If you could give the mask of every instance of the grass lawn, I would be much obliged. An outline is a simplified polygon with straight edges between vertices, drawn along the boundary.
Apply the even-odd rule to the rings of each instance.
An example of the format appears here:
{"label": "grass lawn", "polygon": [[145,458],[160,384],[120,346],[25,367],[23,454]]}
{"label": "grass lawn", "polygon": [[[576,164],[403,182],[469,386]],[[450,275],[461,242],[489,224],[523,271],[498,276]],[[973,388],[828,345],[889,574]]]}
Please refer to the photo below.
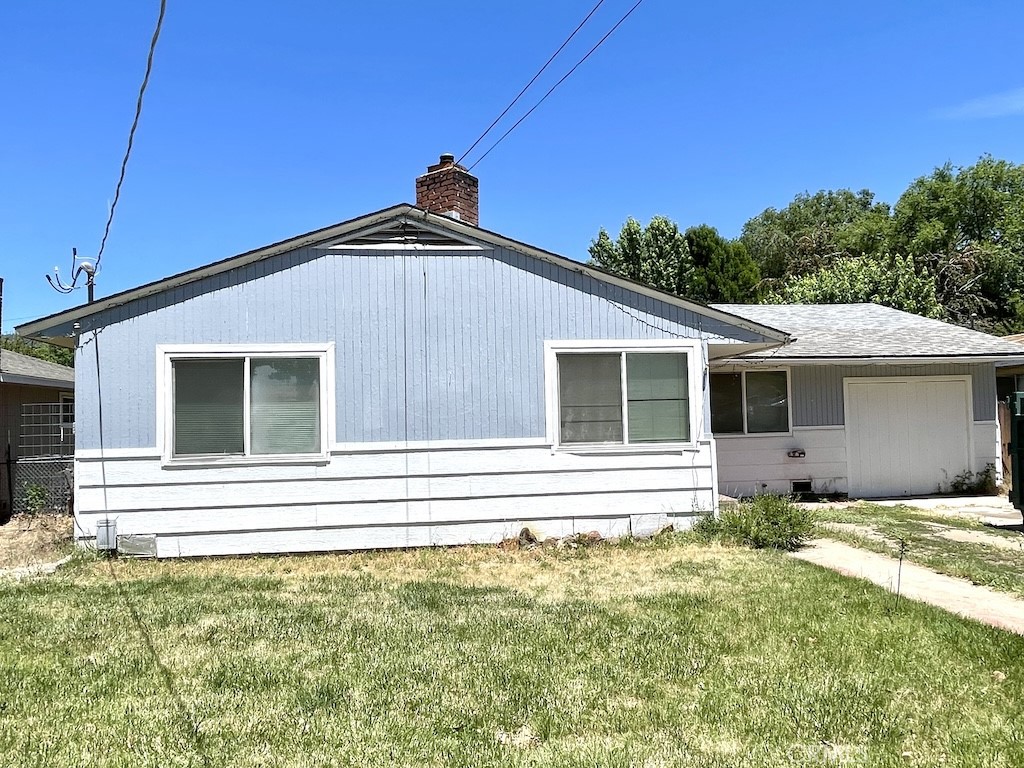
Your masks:
{"label": "grass lawn", "polygon": [[191,561],[85,561],[46,579],[0,585],[0,766],[604,766],[965,765],[994,767],[1024,765],[1024,639],[905,600],[895,610],[892,594],[778,554],[699,544],[681,535],[641,544],[606,545],[573,551],[508,551],[487,547],[331,556]]}
{"label": "grass lawn", "polygon": [[[816,513],[819,521],[837,522],[871,527],[885,539],[850,530],[840,531],[831,528],[821,532],[826,536],[877,552],[898,556],[900,539],[906,542],[905,558],[944,573],[1024,597],[1024,538],[1019,533],[995,529],[969,518],[937,515],[907,506],[890,507],[862,502],[856,506],[820,509]],[[1000,538],[1010,545],[1004,548],[985,543],[953,540],[940,534],[942,528]]]}

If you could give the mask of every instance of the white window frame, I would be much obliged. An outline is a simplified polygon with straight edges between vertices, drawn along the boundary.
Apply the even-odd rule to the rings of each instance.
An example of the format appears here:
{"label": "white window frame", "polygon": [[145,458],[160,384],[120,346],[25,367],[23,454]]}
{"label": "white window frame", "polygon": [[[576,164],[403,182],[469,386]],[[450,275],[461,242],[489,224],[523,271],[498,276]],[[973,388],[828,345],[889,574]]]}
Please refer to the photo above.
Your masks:
{"label": "white window frame", "polygon": [[[156,427],[157,443],[161,449],[162,465],[168,468],[236,465],[321,464],[328,462],[335,436],[335,343],[319,344],[210,344],[158,345],[156,352]],[[174,396],[173,379],[173,363],[180,360],[199,359],[240,359],[246,360],[243,378],[243,434],[246,455],[214,456],[174,456],[173,435]],[[250,454],[249,359],[254,358],[318,358],[320,362],[320,452],[308,454]]]}
{"label": "white window frame", "polygon": [[[71,392],[59,392],[60,412],[60,422],[62,428],[69,427],[73,430],[75,421],[74,412],[75,395]],[[70,403],[72,407],[71,413],[69,414],[66,406]],[[68,417],[70,414],[70,420]]]}
{"label": "white window frame", "polygon": [[[660,453],[695,448],[704,437],[703,406],[703,387],[704,359],[702,341],[695,339],[667,339],[663,340],[553,340],[544,342],[546,419],[547,439],[553,450],[571,453]],[[625,367],[620,364],[623,378],[622,385],[623,443],[560,443],[560,426],[559,380],[557,359],[560,354],[611,353],[683,353],[687,355],[688,405],[690,440],[681,442],[652,442],[628,443],[628,394],[625,378]]]}
{"label": "white window frame", "polygon": [[[741,374],[741,407],[743,426],[743,432],[714,433],[715,439],[750,438],[789,436],[793,435],[793,405],[791,368],[786,366],[767,368],[747,368],[730,370],[712,369],[709,373],[708,390],[709,406],[712,402],[711,395],[711,375],[718,374]],[[748,372],[782,372],[786,373],[787,399],[787,417],[789,429],[782,432],[748,432],[748,417],[746,376]],[[713,411],[711,415],[713,432]]]}

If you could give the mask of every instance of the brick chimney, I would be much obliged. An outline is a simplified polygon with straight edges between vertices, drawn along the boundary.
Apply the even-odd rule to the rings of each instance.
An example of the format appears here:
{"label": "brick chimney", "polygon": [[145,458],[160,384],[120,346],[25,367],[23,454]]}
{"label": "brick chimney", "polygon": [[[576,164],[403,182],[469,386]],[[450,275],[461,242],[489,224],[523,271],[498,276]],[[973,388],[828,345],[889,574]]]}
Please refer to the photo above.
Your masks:
{"label": "brick chimney", "polygon": [[437,164],[428,166],[426,173],[416,179],[416,206],[425,210],[447,216],[475,226],[479,226],[479,212],[478,179],[467,171],[463,166],[456,164],[453,154],[442,154]]}

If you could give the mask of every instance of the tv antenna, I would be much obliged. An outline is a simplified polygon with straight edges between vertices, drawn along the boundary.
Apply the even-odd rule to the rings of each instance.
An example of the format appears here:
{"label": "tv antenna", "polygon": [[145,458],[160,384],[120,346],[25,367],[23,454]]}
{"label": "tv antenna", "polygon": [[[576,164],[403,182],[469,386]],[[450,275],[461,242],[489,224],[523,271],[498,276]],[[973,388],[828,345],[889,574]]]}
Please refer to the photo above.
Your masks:
{"label": "tv antenna", "polygon": [[59,267],[54,266],[53,275],[47,274],[46,278],[51,287],[63,294],[70,294],[79,287],[78,283],[83,274],[85,275],[85,284],[87,288],[87,299],[90,304],[94,301],[94,291],[95,277],[97,273],[96,265],[86,257],[78,257],[77,248],[72,248],[71,284],[66,284],[60,279]]}

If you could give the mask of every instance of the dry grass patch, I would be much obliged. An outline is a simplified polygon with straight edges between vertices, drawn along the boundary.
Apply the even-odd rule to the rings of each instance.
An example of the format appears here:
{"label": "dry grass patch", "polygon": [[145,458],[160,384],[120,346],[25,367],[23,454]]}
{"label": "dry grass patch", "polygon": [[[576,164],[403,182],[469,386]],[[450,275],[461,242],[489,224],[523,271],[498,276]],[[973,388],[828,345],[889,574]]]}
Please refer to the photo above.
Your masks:
{"label": "dry grass patch", "polygon": [[773,553],[700,545],[686,536],[573,550],[508,551],[487,547],[346,555],[157,562],[87,561],[50,578],[0,586],[0,689],[8,692],[0,725],[0,766],[96,765],[271,766],[367,765],[584,766],[732,766],[825,765],[855,757],[870,765],[981,765],[1007,768],[1024,763],[1024,745],[1013,739],[1024,697],[1024,640],[918,604],[904,603],[896,613],[888,593]]}
{"label": "dry grass patch", "polygon": [[71,551],[73,518],[68,515],[37,514],[39,515],[19,515],[0,528],[0,569],[7,569],[56,561],[67,555]]}

